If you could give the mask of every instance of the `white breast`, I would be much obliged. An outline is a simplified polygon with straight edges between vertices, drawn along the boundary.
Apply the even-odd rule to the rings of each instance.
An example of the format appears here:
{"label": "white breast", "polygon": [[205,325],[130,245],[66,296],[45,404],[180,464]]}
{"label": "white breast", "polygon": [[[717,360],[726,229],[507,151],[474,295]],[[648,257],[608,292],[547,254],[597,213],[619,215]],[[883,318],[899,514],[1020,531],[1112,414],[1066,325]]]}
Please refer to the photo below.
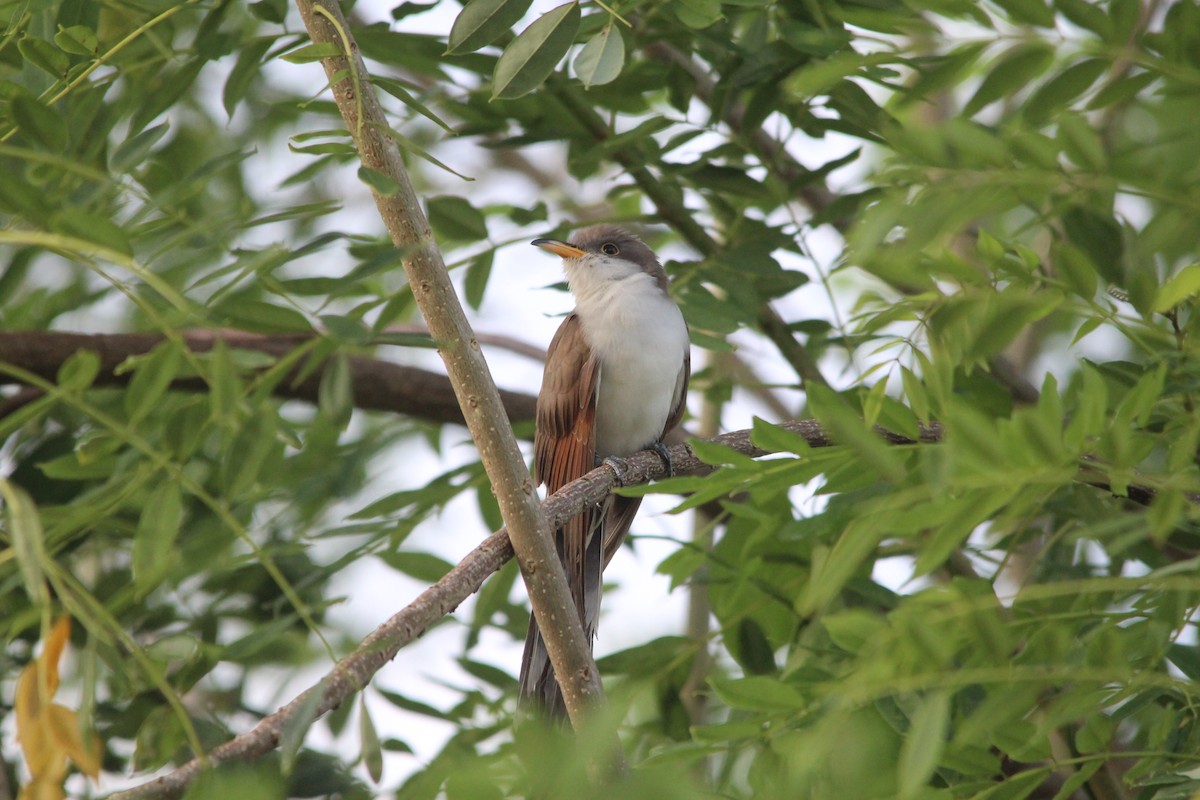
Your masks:
{"label": "white breast", "polygon": [[678,308],[649,275],[640,272],[614,280],[592,281],[569,275],[585,337],[601,363],[597,418],[597,450],[599,457],[631,455],[657,441],[677,400],[676,392],[689,342],[686,325]]}

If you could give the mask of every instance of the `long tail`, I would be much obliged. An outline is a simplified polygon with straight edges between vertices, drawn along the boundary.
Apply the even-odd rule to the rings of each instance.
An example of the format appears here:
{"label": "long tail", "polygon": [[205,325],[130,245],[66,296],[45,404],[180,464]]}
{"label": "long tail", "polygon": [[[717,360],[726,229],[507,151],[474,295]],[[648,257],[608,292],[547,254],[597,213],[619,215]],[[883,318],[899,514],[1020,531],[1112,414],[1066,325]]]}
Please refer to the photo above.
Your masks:
{"label": "long tail", "polygon": [[[593,642],[597,631],[602,590],[602,571],[624,539],[641,498],[614,498],[613,502],[580,517],[576,523],[556,532],[557,546],[589,645]],[[560,687],[554,673],[539,626],[531,614],[521,666],[519,682],[519,697],[522,705],[534,707],[539,714],[549,718],[566,719],[566,709]],[[587,538],[577,563],[570,553],[573,549],[569,539],[572,535]]]}

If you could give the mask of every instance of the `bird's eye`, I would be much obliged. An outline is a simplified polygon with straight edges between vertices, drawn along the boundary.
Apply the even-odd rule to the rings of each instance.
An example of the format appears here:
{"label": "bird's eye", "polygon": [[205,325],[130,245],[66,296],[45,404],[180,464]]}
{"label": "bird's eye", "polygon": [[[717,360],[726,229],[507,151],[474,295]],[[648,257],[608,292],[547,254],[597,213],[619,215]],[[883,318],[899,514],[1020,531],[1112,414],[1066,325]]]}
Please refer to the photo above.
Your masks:
{"label": "bird's eye", "polygon": [[615,256],[619,254],[620,250],[618,246],[612,243],[605,243],[600,247],[601,252],[610,256]]}

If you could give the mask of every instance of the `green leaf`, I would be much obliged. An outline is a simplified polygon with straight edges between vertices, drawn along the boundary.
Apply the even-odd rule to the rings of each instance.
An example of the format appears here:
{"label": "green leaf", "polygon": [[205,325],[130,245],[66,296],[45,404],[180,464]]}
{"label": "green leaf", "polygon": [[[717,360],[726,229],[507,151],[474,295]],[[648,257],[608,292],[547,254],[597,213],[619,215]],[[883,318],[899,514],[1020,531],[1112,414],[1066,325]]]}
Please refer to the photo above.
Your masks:
{"label": "green leaf", "polygon": [[717,696],[731,708],[776,713],[803,709],[807,704],[807,700],[795,689],[776,678],[768,676],[752,676],[739,679],[732,679],[717,675],[710,678],[710,683]]}
{"label": "green leaf", "polygon": [[189,634],[176,634],[165,636],[152,642],[145,650],[147,657],[160,662],[185,661],[194,657],[199,650],[199,644],[196,638]]}
{"label": "green leaf", "polygon": [[459,13],[454,22],[448,38],[447,54],[455,54],[472,52],[491,43],[509,31],[513,25],[521,19],[529,9],[533,0],[470,0]]}
{"label": "green leaf", "polygon": [[900,798],[916,797],[931,777],[945,748],[950,712],[950,694],[946,691],[935,691],[924,697],[911,718],[911,725],[903,740],[899,763]]}
{"label": "green leaf", "polygon": [[541,86],[570,47],[579,28],[581,17],[578,3],[573,0],[548,11],[519,34],[505,50],[496,65],[493,77],[492,99],[512,99],[528,94]]}
{"label": "green leaf", "polygon": [[1044,120],[1088,90],[1096,80],[1110,68],[1112,62],[1097,58],[1083,60],[1069,67],[1042,85],[1022,107],[1022,112],[1027,119],[1035,123]]}
{"label": "green leaf", "polygon": [[1008,97],[1016,91],[1029,83],[1046,69],[1053,57],[1053,50],[1042,42],[1030,42],[1016,45],[1008,50],[994,65],[979,87],[963,109],[964,115],[971,116],[997,100]]}
{"label": "green leaf", "polygon": [[487,240],[488,232],[484,215],[464,198],[452,196],[439,196],[428,199],[426,206],[427,214],[430,224],[438,235],[446,240],[471,242]]}
{"label": "green leaf", "polygon": [[414,552],[379,553],[380,558],[391,567],[412,577],[422,582],[433,583],[441,579],[455,566],[444,559],[429,553]]}
{"label": "green leaf", "polygon": [[233,499],[248,494],[255,488],[270,458],[284,446],[276,434],[279,419],[273,410],[264,409],[249,421],[241,430],[226,453],[220,470],[225,490]]}
{"label": "green leaf", "polygon": [[903,481],[904,471],[900,459],[891,446],[884,443],[879,437],[838,394],[825,387],[814,384],[808,387],[808,400],[815,416],[828,426],[838,444],[844,445],[856,453],[865,469],[875,469],[884,479],[897,484]]}
{"label": "green leaf", "polygon": [[96,34],[91,27],[83,25],[74,25],[67,27],[61,27],[54,37],[54,44],[63,51],[74,55],[93,56],[98,55],[99,43]]}
{"label": "green leaf", "polygon": [[399,80],[373,75],[372,82],[376,86],[399,100],[404,104],[436,124],[448,133],[455,134],[456,132],[452,127],[438,116],[423,103],[418,100]]}
{"label": "green leaf", "polygon": [[329,336],[339,342],[354,345],[368,345],[372,340],[372,335],[369,327],[359,319],[335,314],[326,314],[319,317],[321,322]]}
{"label": "green leaf", "polygon": [[799,454],[806,454],[811,452],[811,447],[806,439],[801,435],[765,421],[758,417],[754,417],[752,422],[751,441],[754,445],[770,452],[787,452]]}
{"label": "green leaf", "polygon": [[1098,35],[1104,40],[1112,40],[1114,36],[1113,21],[1104,8],[1088,0],[1054,0],[1055,7],[1068,19],[1075,24]]}
{"label": "green leaf", "polygon": [[762,627],[752,617],[739,621],[737,629],[736,647],[731,647],[731,653],[747,673],[754,675],[774,675],[778,670],[773,649]]}
{"label": "green leaf", "polygon": [[165,122],[144,130],[126,140],[116,148],[109,160],[109,167],[113,172],[124,173],[141,164],[154,146],[169,131],[169,122]]}
{"label": "green leaf", "polygon": [[178,482],[172,479],[162,481],[151,493],[142,509],[134,539],[132,564],[135,588],[142,594],[158,585],[174,563],[175,545],[181,522],[183,510],[182,494]]}
{"label": "green leaf", "polygon": [[1086,106],[1089,111],[1123,103],[1138,94],[1161,77],[1158,72],[1133,72],[1107,85],[1092,98]]}
{"label": "green leaf", "polygon": [[55,216],[53,225],[56,229],[75,237],[127,256],[132,255],[132,247],[123,229],[109,218],[74,207]]}
{"label": "green leaf", "polygon": [[242,294],[228,295],[212,310],[228,322],[245,330],[264,333],[311,333],[312,326],[304,315],[292,308],[271,304]]}
{"label": "green leaf", "polygon": [[29,63],[57,78],[63,77],[71,63],[67,55],[49,42],[34,37],[24,36],[17,43],[20,55]]}
{"label": "green leaf", "polygon": [[1101,173],[1105,171],[1107,160],[1104,145],[1096,131],[1086,117],[1076,112],[1065,112],[1058,117],[1058,139],[1065,153],[1080,167]]}
{"label": "green leaf", "polygon": [[281,58],[286,61],[299,64],[315,62],[323,58],[334,57],[343,55],[343,50],[337,45],[331,42],[312,43],[292,51]]}
{"label": "green leaf", "polygon": [[281,762],[280,769],[285,775],[290,774],[294,768],[305,739],[309,730],[318,717],[318,711],[327,687],[324,679],[308,691],[294,713],[286,722],[280,734],[279,746]]}
{"label": "green leaf", "polygon": [[1103,215],[1092,209],[1084,206],[1072,206],[1064,211],[1061,216],[1063,227],[1069,240],[1089,258],[1096,272],[1110,283],[1121,285],[1123,276],[1122,261],[1124,244],[1120,226],[1111,216]]}
{"label": "green leaf", "polygon": [[467,303],[474,310],[478,310],[483,302],[485,290],[492,270],[495,250],[490,249],[471,259],[467,268],[464,283],[464,292]]}
{"label": "green leaf", "polygon": [[382,777],[383,767],[383,758],[379,740],[364,697],[360,697],[359,708],[359,727],[360,749],[362,760],[372,781],[378,785]]}
{"label": "green leaf", "polygon": [[64,361],[57,374],[56,381],[60,388],[67,392],[78,393],[90,387],[98,376],[101,364],[98,354],[92,350],[81,349],[76,351]]}
{"label": "green leaf", "polygon": [[26,137],[38,144],[42,148],[51,152],[62,153],[70,142],[66,122],[56,111],[32,96],[25,93],[19,93],[11,100],[10,109],[13,119]]}
{"label": "green leaf", "polygon": [[235,414],[242,392],[242,385],[234,364],[231,352],[224,339],[218,339],[214,345],[209,358],[209,367],[207,379],[210,388],[209,399],[213,419],[219,424],[232,426],[236,421]]}
{"label": "green leaf", "polygon": [[44,579],[44,566],[47,556],[45,552],[44,534],[39,515],[33,501],[25,491],[10,481],[0,478],[0,491],[4,499],[6,526],[9,540],[21,573],[22,583],[31,601],[36,605],[48,599]]}
{"label": "green leaf", "polygon": [[[183,360],[183,352],[180,344],[173,341],[164,341],[155,347],[147,356],[137,359],[139,366],[129,384],[124,397],[124,406],[131,423],[136,423],[142,419],[159,404],[160,399],[178,374]],[[119,366],[118,374],[124,371]]]}
{"label": "green leaf", "polygon": [[236,61],[225,83],[222,94],[222,103],[227,115],[232,118],[237,106],[245,96],[251,85],[261,77],[262,59],[276,40],[272,37],[260,37],[244,45],[240,50]]}
{"label": "green leaf", "polygon": [[812,575],[797,601],[796,608],[798,613],[807,616],[822,608],[840,593],[849,579],[857,572],[885,535],[884,527],[879,520],[861,518],[853,521],[845,527],[832,549],[814,555]]}
{"label": "green leaf", "polygon": [[672,0],[671,8],[677,18],[687,27],[695,29],[704,29],[723,18],[720,0]]}
{"label": "green leaf", "polygon": [[357,173],[358,179],[368,186],[377,194],[383,197],[391,197],[400,191],[400,184],[392,177],[372,168],[363,166],[358,169]]}
{"label": "green leaf", "polygon": [[318,407],[323,415],[332,421],[336,429],[344,431],[348,425],[352,415],[354,401],[351,371],[347,357],[341,353],[337,353],[327,363],[318,388]]}
{"label": "green leaf", "polygon": [[1181,270],[1160,287],[1155,297],[1154,310],[1160,313],[1168,311],[1200,291],[1200,264],[1190,264]]}
{"label": "green leaf", "polygon": [[993,0],[1014,22],[1034,25],[1046,28],[1052,28],[1055,23],[1055,14],[1042,0]]}
{"label": "green leaf", "polygon": [[624,64],[625,52],[624,40],[614,24],[610,23],[585,44],[576,57],[573,64],[575,74],[586,87],[606,84],[616,79],[620,74]]}
{"label": "green leaf", "polygon": [[1075,293],[1087,299],[1094,297],[1098,283],[1097,271],[1091,259],[1079,248],[1068,242],[1054,242],[1051,250],[1053,262],[1057,273]]}

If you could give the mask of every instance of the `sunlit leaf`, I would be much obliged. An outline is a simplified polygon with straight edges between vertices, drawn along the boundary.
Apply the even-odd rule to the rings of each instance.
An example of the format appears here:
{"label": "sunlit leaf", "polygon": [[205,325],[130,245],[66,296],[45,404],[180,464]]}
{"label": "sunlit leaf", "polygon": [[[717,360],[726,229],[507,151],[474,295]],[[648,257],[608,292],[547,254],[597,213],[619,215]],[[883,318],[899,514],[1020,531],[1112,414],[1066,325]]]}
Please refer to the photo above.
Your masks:
{"label": "sunlit leaf", "polygon": [[545,13],[517,36],[505,49],[494,70],[492,99],[508,99],[520,97],[537,89],[551,73],[574,41],[581,17],[578,3],[573,0]]}
{"label": "sunlit leaf", "polygon": [[447,54],[471,52],[490,44],[510,30],[513,25],[523,17],[530,7],[532,0],[470,0],[458,14],[449,34]]}
{"label": "sunlit leaf", "polygon": [[618,77],[624,64],[625,54],[624,41],[617,27],[610,23],[584,45],[573,62],[575,74],[586,87],[609,83]]}

